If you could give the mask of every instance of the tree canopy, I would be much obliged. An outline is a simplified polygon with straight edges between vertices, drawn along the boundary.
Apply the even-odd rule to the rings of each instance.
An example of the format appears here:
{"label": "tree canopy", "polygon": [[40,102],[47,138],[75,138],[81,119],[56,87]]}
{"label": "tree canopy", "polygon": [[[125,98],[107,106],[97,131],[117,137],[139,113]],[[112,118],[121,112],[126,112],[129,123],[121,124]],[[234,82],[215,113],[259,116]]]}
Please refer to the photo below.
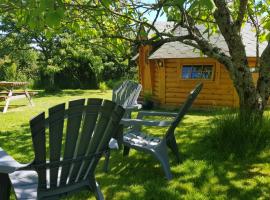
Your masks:
{"label": "tree canopy", "polygon": [[[132,49],[129,41],[113,38],[105,37],[100,27],[107,25],[111,25],[111,32],[117,30],[115,21],[106,17],[106,14],[100,15],[98,13],[103,11],[96,9],[96,5],[92,4],[88,6],[80,7],[79,4],[73,6],[71,1],[49,1],[0,1],[0,21],[1,39],[6,40],[12,36],[16,38],[5,51],[8,56],[12,51],[12,47],[17,48],[19,44],[24,45],[38,53],[39,57],[37,61],[42,84],[51,88],[55,88],[56,84],[65,87],[95,88],[102,79],[109,79],[118,78],[128,74],[130,70],[129,61],[131,57]],[[94,8],[96,13],[91,12]],[[97,18],[95,21],[93,13]],[[1,78],[7,80],[9,77]]]}
{"label": "tree canopy", "polygon": [[[223,64],[229,73],[240,99],[240,107],[242,111],[262,114],[269,98],[270,86],[270,57],[269,28],[270,30],[269,0],[158,0],[152,1],[122,0],[78,0],[74,1],[68,0],[37,0],[15,1],[1,0],[0,12],[2,19],[8,18],[19,27],[25,27],[36,32],[41,32],[49,39],[53,33],[72,32],[78,34],[87,35],[95,41],[100,39],[106,44],[110,43],[109,47],[116,48],[125,51],[127,42],[132,42],[133,45],[146,44],[160,45],[167,42],[178,41],[198,49],[207,56],[217,59],[222,64]],[[259,73],[259,80],[255,83],[253,82],[241,33],[241,30],[246,23],[251,24],[257,37],[257,56],[257,65]],[[224,38],[229,50],[228,54],[210,42],[208,37],[216,33],[221,34]],[[173,24],[170,30],[164,31],[159,31],[155,24],[161,15],[166,15],[167,19]],[[267,47],[261,52],[259,52],[260,41],[267,41]],[[185,29],[187,34],[183,35],[175,35],[174,31],[178,29]],[[154,17],[152,21],[149,20],[149,14]],[[204,26],[203,30],[197,27]]]}

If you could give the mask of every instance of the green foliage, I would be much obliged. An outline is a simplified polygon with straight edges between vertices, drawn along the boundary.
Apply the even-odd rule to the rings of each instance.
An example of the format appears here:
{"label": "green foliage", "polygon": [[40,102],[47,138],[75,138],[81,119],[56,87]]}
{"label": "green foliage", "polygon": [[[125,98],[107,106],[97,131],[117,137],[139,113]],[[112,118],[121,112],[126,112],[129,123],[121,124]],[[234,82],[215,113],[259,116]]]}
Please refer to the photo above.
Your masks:
{"label": "green foliage", "polygon": [[143,97],[145,102],[146,101],[152,101],[153,99],[153,97],[152,92],[148,91],[145,91]]}
{"label": "green foliage", "polygon": [[126,78],[122,78],[120,79],[111,79],[107,81],[106,82],[107,86],[111,89],[115,88],[115,87],[119,86],[124,82],[122,81],[126,80]]}
{"label": "green foliage", "polygon": [[20,51],[10,52],[9,56],[5,55],[1,58],[0,59],[0,80],[5,81],[30,81],[30,82],[36,78],[37,78],[37,66],[36,59],[37,59],[36,55],[33,51],[29,50],[27,51]]}
{"label": "green foliage", "polygon": [[245,120],[241,119],[238,113],[227,112],[215,118],[212,125],[210,132],[212,144],[217,151],[222,154],[226,157],[241,158],[247,158],[256,154],[262,150],[268,145],[269,147],[270,137],[270,121],[269,117],[264,117],[261,121],[255,118],[248,118]]}
{"label": "green foliage", "polygon": [[14,79],[15,78],[16,70],[17,67],[15,63],[13,63],[7,56],[5,57],[3,58],[5,59],[0,59],[0,80],[5,80],[9,81]]}
{"label": "green foliage", "polygon": [[[16,35],[17,41],[13,41],[12,45],[16,45],[18,41],[28,45],[34,45],[34,51],[38,52],[39,56],[38,61],[38,69],[39,77],[35,79],[38,87],[61,88],[97,88],[100,81],[119,78],[128,74],[130,69],[128,59],[130,59],[130,53],[129,42],[121,40],[116,38],[104,37],[104,29],[109,29],[108,33],[115,33],[119,27],[125,27],[122,30],[125,35],[129,33],[126,20],[119,20],[119,24],[115,23],[115,19],[110,16],[101,5],[101,3],[108,6],[111,5],[117,6],[118,2],[108,1],[101,2],[95,1],[87,3],[88,11],[77,8],[77,3],[84,6],[86,2],[82,1],[75,2],[71,7],[71,1],[52,1],[40,0],[42,1],[29,0],[22,2],[12,2],[3,0],[2,5],[9,9],[9,13],[1,6],[0,22],[0,29],[8,35]],[[100,7],[100,9],[91,9]]]}
{"label": "green foliage", "polygon": [[99,88],[101,92],[104,92],[109,89],[106,83],[104,82],[100,82],[99,84]]}

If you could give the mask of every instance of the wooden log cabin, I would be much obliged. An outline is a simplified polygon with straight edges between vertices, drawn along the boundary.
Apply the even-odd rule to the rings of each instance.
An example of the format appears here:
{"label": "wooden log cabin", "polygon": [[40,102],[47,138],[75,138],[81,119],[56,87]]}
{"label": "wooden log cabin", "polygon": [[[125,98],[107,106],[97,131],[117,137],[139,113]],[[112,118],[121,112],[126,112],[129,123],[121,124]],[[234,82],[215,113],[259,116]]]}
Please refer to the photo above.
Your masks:
{"label": "wooden log cabin", "polygon": [[[139,78],[139,80],[143,87],[142,92],[142,97],[146,92],[151,93],[155,102],[162,107],[176,107],[183,103],[188,94],[198,82],[204,82],[204,87],[200,94],[194,103],[194,106],[201,107],[210,107],[214,106],[227,107],[237,107],[239,104],[239,99],[229,75],[224,66],[214,59],[207,57],[197,50],[192,47],[183,44],[179,42],[171,42],[162,45],[158,48],[154,49],[149,45],[140,47],[137,59]],[[255,68],[256,62],[256,40],[255,33],[249,25],[243,28],[242,33],[250,68],[254,81],[256,82],[258,75]],[[228,48],[222,36],[217,35],[210,38],[210,41],[228,53]],[[265,44],[260,44],[260,53],[265,48]]]}

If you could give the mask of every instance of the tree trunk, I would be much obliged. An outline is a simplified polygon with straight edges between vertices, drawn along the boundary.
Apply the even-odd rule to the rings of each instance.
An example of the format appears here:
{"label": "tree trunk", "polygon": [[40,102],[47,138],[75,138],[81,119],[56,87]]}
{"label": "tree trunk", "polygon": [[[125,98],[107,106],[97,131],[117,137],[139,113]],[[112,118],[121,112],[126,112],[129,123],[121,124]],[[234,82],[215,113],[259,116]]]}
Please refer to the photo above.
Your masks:
{"label": "tree trunk", "polygon": [[231,16],[230,10],[228,9],[226,1],[214,0],[217,7],[214,13],[214,16],[221,32],[227,44],[231,58],[231,63],[224,62],[225,59],[220,58],[218,59],[226,68],[229,73],[231,78],[233,82],[239,97],[240,115],[244,120],[251,118],[257,119],[261,119],[262,117],[265,106],[265,98],[261,98],[265,96],[265,89],[259,91],[256,87],[252,77],[252,74],[249,67],[244,44],[242,39],[241,32],[241,26],[234,21]]}

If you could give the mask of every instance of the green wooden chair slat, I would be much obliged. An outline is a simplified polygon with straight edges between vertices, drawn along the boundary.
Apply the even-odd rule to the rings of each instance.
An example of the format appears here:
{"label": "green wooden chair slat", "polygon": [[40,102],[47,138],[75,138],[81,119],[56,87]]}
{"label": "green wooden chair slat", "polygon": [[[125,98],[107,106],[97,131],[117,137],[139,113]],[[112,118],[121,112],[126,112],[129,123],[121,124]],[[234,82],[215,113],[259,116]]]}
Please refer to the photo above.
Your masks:
{"label": "green wooden chair slat", "polygon": [[[45,114],[44,112],[33,118],[30,122],[30,129],[31,127],[33,145],[35,156],[34,164],[39,165],[45,164],[46,162],[46,142],[45,131],[46,127],[45,120]],[[40,177],[38,181],[40,182],[38,183],[41,189],[45,189],[46,187],[46,169],[43,169],[38,171],[38,176]]]}
{"label": "green wooden chair slat", "polygon": [[[84,122],[82,126],[82,130],[80,138],[78,152],[77,151],[77,156],[80,157],[86,155],[90,143],[89,142],[91,139],[92,134],[95,127],[98,115],[98,110],[100,110],[102,104],[102,100],[100,99],[89,99],[87,102],[87,106],[86,111],[84,117]],[[73,181],[79,176],[81,177],[82,176],[78,175],[80,170],[82,167],[83,161],[79,162],[74,164],[72,173],[70,178],[72,182]]]}
{"label": "green wooden chair slat", "polygon": [[[113,107],[111,103],[107,103],[110,101],[104,101],[102,106],[100,110],[99,111],[99,115],[97,121],[97,122],[95,125],[91,139],[89,143],[89,147],[87,150],[86,155],[91,155],[96,153],[97,148],[101,141],[104,133],[104,129],[106,128],[107,122],[107,114],[105,114],[113,111]],[[83,165],[81,169],[80,179],[85,179],[88,175],[89,173],[88,168],[89,164],[91,167],[92,160],[86,160]]]}
{"label": "green wooden chair slat", "polygon": [[[53,107],[49,109],[49,119],[48,123],[49,127],[49,132],[50,158],[50,162],[53,162],[60,161],[62,145],[63,129],[64,125],[65,111],[65,104],[60,104],[58,105]],[[57,167],[50,170],[50,187],[56,187],[57,185],[58,174],[59,168]]]}
{"label": "green wooden chair slat", "polygon": [[[79,133],[82,117],[83,110],[84,108],[84,104],[85,100],[83,99],[79,99],[81,100],[77,100],[69,102],[69,109],[67,115],[67,125],[66,138],[64,152],[64,158],[62,159],[71,159],[74,155],[76,145]],[[71,165],[67,165],[62,167],[60,183],[63,185],[65,185],[67,181],[68,175],[70,171]]]}
{"label": "green wooden chair slat", "polygon": [[[33,162],[28,165],[17,168],[18,164],[13,168],[8,162],[7,170],[1,166],[0,170],[0,174],[8,171],[17,199],[58,199],[60,196],[86,188],[92,190],[95,194],[97,199],[103,199],[103,196],[95,180],[95,169],[100,158],[108,148],[109,141],[118,129],[120,120],[123,117],[125,110],[113,102],[107,100],[95,99],[88,99],[86,106],[84,99],[69,102],[68,109],[65,109],[65,104],[60,104],[49,109],[49,116],[45,120],[45,112],[41,113],[30,121],[35,157]],[[48,136],[48,145],[46,145],[46,139]],[[65,127],[66,123],[66,133],[64,133]],[[15,172],[11,173],[12,168]]]}

